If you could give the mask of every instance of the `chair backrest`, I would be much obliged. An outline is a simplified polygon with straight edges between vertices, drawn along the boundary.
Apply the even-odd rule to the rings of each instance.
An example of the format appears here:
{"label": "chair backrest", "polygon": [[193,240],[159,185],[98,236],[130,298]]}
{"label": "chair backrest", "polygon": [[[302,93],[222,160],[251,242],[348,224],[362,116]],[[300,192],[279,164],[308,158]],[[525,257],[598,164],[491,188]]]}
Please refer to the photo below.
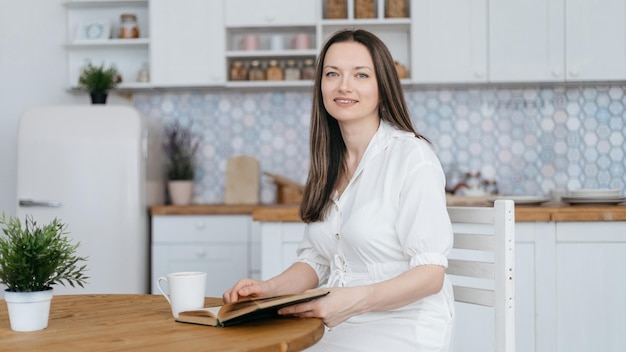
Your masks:
{"label": "chair backrest", "polygon": [[[473,207],[449,206],[448,210],[454,231],[454,249],[450,256],[447,272],[453,283],[455,301],[482,306],[493,307],[495,328],[494,333],[496,352],[513,352],[515,348],[514,255],[515,251],[515,240],[514,231],[515,219],[514,202],[510,200],[496,200],[493,207]],[[467,350],[466,346],[458,346],[463,351]],[[475,321],[476,325],[481,321]]]}

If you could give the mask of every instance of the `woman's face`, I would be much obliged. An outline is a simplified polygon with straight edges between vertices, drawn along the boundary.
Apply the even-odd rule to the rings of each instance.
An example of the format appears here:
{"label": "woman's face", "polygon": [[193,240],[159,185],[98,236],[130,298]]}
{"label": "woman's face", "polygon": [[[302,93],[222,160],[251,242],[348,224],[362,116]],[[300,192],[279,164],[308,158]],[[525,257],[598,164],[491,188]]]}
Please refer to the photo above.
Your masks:
{"label": "woman's face", "polygon": [[378,110],[379,100],[377,80],[371,55],[365,46],[356,42],[339,42],[331,45],[326,54],[323,65],[321,84],[321,89],[324,105],[329,114],[339,121],[345,123],[373,119],[378,120]]}

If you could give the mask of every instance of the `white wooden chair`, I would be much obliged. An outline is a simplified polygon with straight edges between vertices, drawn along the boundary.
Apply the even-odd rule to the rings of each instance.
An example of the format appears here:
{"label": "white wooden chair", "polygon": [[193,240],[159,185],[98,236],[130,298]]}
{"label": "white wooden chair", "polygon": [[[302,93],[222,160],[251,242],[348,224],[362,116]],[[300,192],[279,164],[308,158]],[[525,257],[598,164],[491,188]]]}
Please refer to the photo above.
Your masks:
{"label": "white wooden chair", "polygon": [[[454,248],[450,256],[447,272],[452,280],[457,310],[457,323],[453,345],[454,351],[477,351],[486,352],[485,341],[475,341],[483,338],[475,331],[491,327],[484,322],[493,322],[495,332],[486,334],[494,337],[495,343],[493,344],[495,352],[513,352],[515,348],[515,318],[514,283],[515,279],[514,264],[515,243],[514,228],[514,202],[510,200],[496,200],[493,207],[475,207],[449,206],[448,210],[454,229]],[[459,316],[464,313],[460,308],[467,304],[489,307],[486,320],[484,308],[478,313],[468,313],[469,317]],[[471,347],[476,342],[484,345],[477,347]],[[465,328],[474,332],[458,331]],[[457,324],[461,321],[465,321],[465,325]]]}

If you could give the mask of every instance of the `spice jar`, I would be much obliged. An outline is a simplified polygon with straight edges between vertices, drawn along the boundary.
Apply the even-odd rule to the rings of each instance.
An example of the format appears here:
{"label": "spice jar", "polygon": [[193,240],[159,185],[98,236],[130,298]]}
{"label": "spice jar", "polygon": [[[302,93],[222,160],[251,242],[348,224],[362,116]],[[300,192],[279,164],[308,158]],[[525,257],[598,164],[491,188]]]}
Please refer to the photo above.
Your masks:
{"label": "spice jar", "polygon": [[121,14],[120,19],[121,19],[120,24],[119,38],[125,38],[123,39],[134,38],[139,38],[139,29],[137,23],[137,19],[136,15],[132,14]]}
{"label": "spice jar", "polygon": [[278,65],[278,61],[276,60],[270,60],[266,72],[266,76],[267,80],[283,80],[284,76],[282,68]]}
{"label": "spice jar", "polygon": [[301,74],[300,70],[297,66],[295,60],[291,59],[290,59],[286,61],[285,76],[285,80],[299,80],[301,76]]}
{"label": "spice jar", "polygon": [[230,80],[236,81],[247,80],[248,78],[248,72],[247,70],[241,61],[234,61],[231,66],[230,75]]}
{"label": "spice jar", "polygon": [[248,71],[249,80],[265,80],[266,78],[266,74],[264,69],[262,68],[261,63],[259,60],[253,60],[250,65],[249,72]]}
{"label": "spice jar", "polygon": [[314,60],[312,59],[305,59],[301,74],[301,78],[304,79],[315,79],[315,71]]}

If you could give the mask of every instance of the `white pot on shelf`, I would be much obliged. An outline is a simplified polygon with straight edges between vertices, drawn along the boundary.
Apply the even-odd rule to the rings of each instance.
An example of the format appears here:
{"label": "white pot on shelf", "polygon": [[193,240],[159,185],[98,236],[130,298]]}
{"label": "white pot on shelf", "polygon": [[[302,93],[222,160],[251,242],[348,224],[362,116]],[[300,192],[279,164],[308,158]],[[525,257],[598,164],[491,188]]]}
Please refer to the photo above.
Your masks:
{"label": "white pot on shelf", "polygon": [[193,180],[169,180],[168,183],[168,190],[172,204],[177,205],[187,205],[191,203],[193,192]]}
{"label": "white pot on shelf", "polygon": [[36,331],[46,329],[48,324],[51,302],[53,295],[53,289],[51,288],[43,291],[27,292],[15,292],[4,290],[4,298],[6,302],[8,311],[11,329],[15,331]]}

